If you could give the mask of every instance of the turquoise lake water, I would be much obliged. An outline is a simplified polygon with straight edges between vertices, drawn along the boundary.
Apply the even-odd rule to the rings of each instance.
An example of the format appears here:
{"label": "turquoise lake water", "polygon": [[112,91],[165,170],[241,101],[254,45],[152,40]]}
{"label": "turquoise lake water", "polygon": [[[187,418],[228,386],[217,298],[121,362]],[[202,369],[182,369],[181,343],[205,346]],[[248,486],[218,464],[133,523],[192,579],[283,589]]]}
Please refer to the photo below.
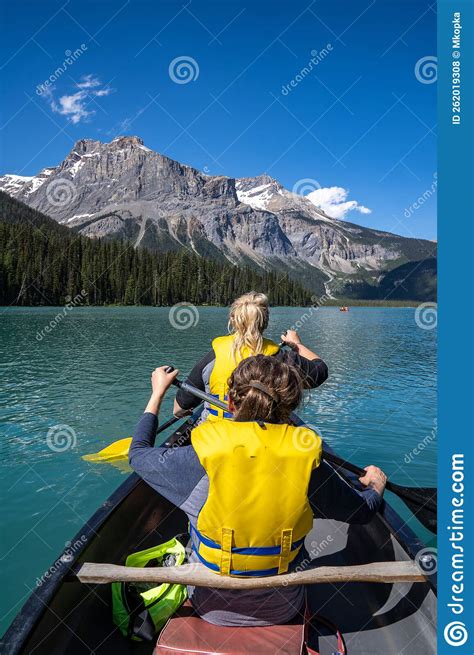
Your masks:
{"label": "turquoise lake water", "polygon": [[[130,435],[148,399],[150,370],[159,365],[172,364],[187,373],[195,361],[208,350],[212,337],[226,332],[226,309],[201,307],[188,329],[178,330],[171,325],[168,308],[76,308],[59,318],[61,308],[2,309],[0,325],[1,370],[0,407],[0,457],[2,496],[1,569],[3,593],[0,598],[1,629],[6,628],[41,575],[99,505],[127,475],[111,465],[94,465],[81,460],[81,455],[95,452],[115,440]],[[362,466],[372,463],[381,466],[394,481],[405,485],[436,486],[436,330],[419,328],[413,308],[352,308],[348,314],[334,309],[273,308],[268,335],[277,340],[282,329],[301,323],[300,334],[304,342],[325,359],[331,375],[325,385],[311,392],[300,412],[342,456]],[[424,530],[400,502],[393,503],[423,540],[433,543],[432,536]],[[161,417],[171,416],[172,396],[168,397]],[[52,321],[54,327],[47,333],[44,327]]]}

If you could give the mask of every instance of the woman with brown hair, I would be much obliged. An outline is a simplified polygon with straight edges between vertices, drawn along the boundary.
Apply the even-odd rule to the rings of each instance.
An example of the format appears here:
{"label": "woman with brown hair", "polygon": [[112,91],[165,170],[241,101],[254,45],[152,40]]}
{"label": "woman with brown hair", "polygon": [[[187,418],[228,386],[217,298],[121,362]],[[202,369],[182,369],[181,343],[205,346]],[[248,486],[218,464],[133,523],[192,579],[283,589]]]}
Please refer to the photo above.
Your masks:
{"label": "woman with brown hair", "polygon": [[[190,561],[199,561],[220,575],[261,577],[293,570],[309,559],[304,549],[304,539],[312,527],[314,515],[355,523],[368,522],[380,505],[386,480],[379,468],[369,466],[361,482],[367,489],[358,491],[349,486],[321,457],[321,438],[309,428],[290,425],[289,418],[300,402],[303,392],[302,378],[294,367],[271,356],[258,355],[242,360],[230,377],[228,395],[232,420],[205,421],[191,431],[191,444],[171,450],[153,447],[158,422],[157,418],[162,399],[179,371],[167,372],[167,367],[156,368],[152,375],[152,395],[134,434],[129,456],[130,465],[149,485],[184,511],[189,519],[193,553]],[[196,612],[211,624],[232,626],[261,626],[288,622],[302,609],[304,598],[303,587],[289,586],[276,589],[238,590],[189,588],[189,596]],[[318,492],[313,496],[309,495],[310,483]]]}
{"label": "woman with brown hair", "polygon": [[[303,345],[296,331],[288,330],[280,336],[282,341],[292,348],[286,352],[280,346],[263,335],[269,324],[269,303],[266,294],[251,291],[236,299],[230,307],[228,325],[229,334],[215,338],[212,342],[212,348],[193,368],[186,381],[201,390],[211,394],[221,401],[227,401],[228,379],[238,364],[246,358],[260,354],[272,356],[297,368],[306,388],[315,388],[324,382],[328,376],[327,366],[319,356]],[[200,402],[196,397],[183,390],[179,390],[176,396],[174,410],[176,415],[183,415],[196,407]],[[228,418],[223,411],[206,404],[201,419]]]}

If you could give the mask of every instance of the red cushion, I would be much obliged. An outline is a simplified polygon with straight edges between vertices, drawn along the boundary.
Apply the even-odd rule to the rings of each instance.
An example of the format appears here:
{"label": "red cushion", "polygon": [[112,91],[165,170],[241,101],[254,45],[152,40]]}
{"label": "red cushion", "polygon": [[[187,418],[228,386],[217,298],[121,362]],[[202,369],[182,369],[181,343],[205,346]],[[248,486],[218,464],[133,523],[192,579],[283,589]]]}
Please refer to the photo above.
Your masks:
{"label": "red cushion", "polygon": [[189,604],[184,604],[168,622],[159,636],[154,655],[176,655],[177,653],[193,655],[246,655],[260,653],[278,653],[284,655],[302,655],[304,642],[304,624],[303,617],[298,616],[293,622],[287,624],[262,627],[228,627],[216,626],[205,621],[198,616]]}

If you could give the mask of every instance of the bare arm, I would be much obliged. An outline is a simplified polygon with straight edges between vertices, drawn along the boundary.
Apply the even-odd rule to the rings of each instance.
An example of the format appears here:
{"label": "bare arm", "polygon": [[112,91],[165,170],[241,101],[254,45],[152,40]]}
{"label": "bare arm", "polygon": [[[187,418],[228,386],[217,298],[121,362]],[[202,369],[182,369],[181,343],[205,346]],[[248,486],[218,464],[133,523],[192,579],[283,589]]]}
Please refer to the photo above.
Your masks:
{"label": "bare arm", "polygon": [[150,398],[144,411],[158,416],[162,401],[167,390],[171,385],[172,381],[176,378],[179,373],[177,369],[169,373],[166,372],[167,366],[162,366],[154,370],[151,377],[152,391]]}

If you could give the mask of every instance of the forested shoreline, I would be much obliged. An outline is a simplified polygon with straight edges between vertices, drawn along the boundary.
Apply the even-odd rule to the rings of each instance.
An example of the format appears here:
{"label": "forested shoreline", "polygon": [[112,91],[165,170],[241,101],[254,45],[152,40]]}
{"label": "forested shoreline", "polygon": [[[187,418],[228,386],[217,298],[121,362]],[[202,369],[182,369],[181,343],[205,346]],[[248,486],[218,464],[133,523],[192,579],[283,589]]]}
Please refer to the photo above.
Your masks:
{"label": "forested shoreline", "polygon": [[59,225],[44,215],[1,193],[0,198],[0,304],[21,306],[62,305],[79,295],[82,305],[142,305],[167,306],[182,302],[215,305],[229,304],[237,296],[251,289],[267,293],[273,305],[308,305],[313,302],[311,293],[300,284],[276,273],[261,273],[247,267],[241,267],[209,260],[184,250],[164,253],[153,253],[146,250],[136,250],[128,241],[89,239]]}
{"label": "forested shoreline", "polygon": [[90,239],[79,234],[0,191],[0,306],[62,306],[78,296],[82,305],[119,305],[170,306],[180,302],[187,302],[197,305],[227,305],[237,296],[251,289],[267,293],[272,305],[293,306],[325,305],[398,306],[414,306],[417,301],[401,300],[389,300],[317,297],[301,283],[290,279],[287,275],[274,272],[265,272],[204,258],[185,249],[163,253],[154,253],[144,249],[136,250],[130,242],[108,239]]}

